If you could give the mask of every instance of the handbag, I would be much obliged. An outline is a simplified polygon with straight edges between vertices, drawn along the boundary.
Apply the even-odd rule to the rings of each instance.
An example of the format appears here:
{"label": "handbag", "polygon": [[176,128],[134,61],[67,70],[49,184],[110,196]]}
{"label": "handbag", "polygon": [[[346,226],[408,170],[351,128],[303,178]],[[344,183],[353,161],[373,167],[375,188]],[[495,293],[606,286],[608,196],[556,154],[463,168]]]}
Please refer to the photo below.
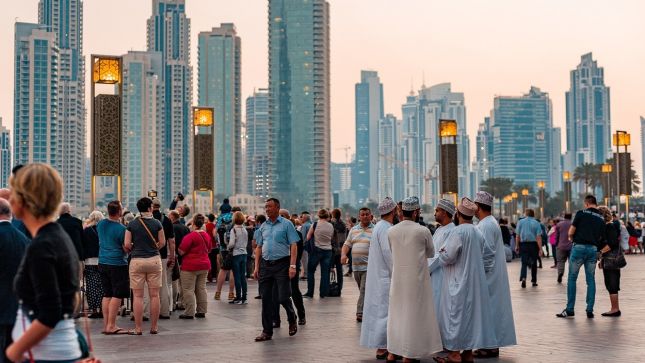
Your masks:
{"label": "handbag", "polygon": [[602,256],[602,263],[603,269],[614,270],[624,268],[627,264],[622,247],[619,246],[619,249],[611,250]]}

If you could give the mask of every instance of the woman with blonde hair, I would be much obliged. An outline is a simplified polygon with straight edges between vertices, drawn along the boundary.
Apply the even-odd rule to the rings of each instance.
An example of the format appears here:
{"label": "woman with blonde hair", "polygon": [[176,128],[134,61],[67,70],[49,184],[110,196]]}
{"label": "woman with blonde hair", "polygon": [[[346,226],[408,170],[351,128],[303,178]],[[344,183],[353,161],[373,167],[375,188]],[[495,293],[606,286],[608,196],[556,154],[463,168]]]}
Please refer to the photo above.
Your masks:
{"label": "woman with blonde hair", "polygon": [[17,312],[17,318],[12,334],[14,342],[6,349],[6,356],[11,362],[34,361],[63,362],[73,362],[79,359],[82,355],[73,317],[78,300],[79,280],[79,266],[78,255],[70,238],[60,225],[53,221],[62,199],[63,183],[59,174],[49,165],[37,163],[24,166],[11,177],[9,182],[11,189],[10,203],[14,215],[22,221],[33,238],[27,249],[14,280],[15,292],[21,304]]}
{"label": "woman with blonde hair", "polygon": [[102,318],[102,312],[98,312],[101,306],[103,295],[101,280],[101,276],[98,269],[99,243],[97,225],[104,217],[100,211],[93,211],[89,216],[85,223],[82,236],[82,240],[84,255],[84,291],[88,307],[91,312],[88,316],[91,319],[98,318]]}

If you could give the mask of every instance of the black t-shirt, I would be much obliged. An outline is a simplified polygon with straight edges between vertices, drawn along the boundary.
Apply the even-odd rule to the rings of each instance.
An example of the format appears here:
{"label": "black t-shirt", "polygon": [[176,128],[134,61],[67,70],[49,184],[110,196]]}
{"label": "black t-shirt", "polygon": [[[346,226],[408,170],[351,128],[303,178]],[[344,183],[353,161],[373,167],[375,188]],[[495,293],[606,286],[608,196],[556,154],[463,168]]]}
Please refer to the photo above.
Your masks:
{"label": "black t-shirt", "polygon": [[[164,214],[160,212],[155,210],[153,213],[153,217],[162,223],[163,228],[166,241],[170,239],[175,237],[174,235],[174,231],[172,223],[169,218],[167,218]],[[163,248],[159,250],[162,259],[166,259],[168,254],[167,243]]]}
{"label": "black t-shirt", "polygon": [[[127,230],[131,232],[132,243],[133,245],[131,253],[131,258],[147,258],[159,255],[159,252],[156,246],[159,231],[163,228],[160,222],[153,218],[146,218],[138,217],[130,222],[127,227]],[[142,222],[146,225],[147,229],[143,226]]]}
{"label": "black t-shirt", "polygon": [[600,250],[604,247],[606,243],[604,240],[605,232],[605,224],[604,219],[600,211],[595,208],[589,208],[577,212],[573,220],[572,224],[576,229],[573,239],[573,244],[596,245]]}

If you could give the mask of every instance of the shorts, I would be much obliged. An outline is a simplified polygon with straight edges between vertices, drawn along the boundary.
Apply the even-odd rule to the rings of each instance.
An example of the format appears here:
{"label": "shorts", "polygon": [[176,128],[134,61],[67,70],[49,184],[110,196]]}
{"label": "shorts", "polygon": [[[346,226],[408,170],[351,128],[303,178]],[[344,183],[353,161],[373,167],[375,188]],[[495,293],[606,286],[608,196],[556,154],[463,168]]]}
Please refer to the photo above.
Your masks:
{"label": "shorts", "polygon": [[100,275],[103,294],[103,298],[119,298],[121,299],[128,298],[130,294],[129,274],[128,265],[113,265],[99,264],[98,267]]}
{"label": "shorts", "polygon": [[131,289],[143,289],[147,281],[147,283],[149,288],[162,288],[162,261],[159,255],[147,258],[132,258],[129,267],[130,283]]}

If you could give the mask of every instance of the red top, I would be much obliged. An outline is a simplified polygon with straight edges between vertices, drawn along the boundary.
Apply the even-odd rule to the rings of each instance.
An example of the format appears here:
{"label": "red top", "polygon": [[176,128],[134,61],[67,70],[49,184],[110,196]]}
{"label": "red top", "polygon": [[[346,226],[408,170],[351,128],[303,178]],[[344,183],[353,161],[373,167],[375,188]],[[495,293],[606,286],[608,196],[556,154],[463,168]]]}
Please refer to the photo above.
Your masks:
{"label": "red top", "polygon": [[182,259],[181,270],[186,271],[196,271],[209,270],[211,266],[208,254],[212,248],[212,238],[204,231],[193,231],[184,237],[179,247],[180,250],[184,252]]}
{"label": "red top", "polygon": [[213,231],[215,227],[215,224],[210,222],[205,223],[206,231],[209,235],[209,236],[213,236]]}

